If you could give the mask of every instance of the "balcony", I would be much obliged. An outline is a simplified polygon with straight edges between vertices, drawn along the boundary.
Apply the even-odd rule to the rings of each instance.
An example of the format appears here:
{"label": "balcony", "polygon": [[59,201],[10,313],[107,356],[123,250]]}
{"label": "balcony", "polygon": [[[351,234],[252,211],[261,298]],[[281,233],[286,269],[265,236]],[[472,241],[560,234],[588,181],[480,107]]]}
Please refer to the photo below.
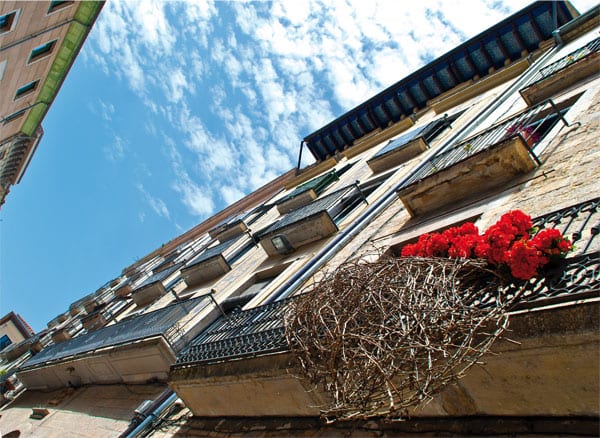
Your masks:
{"label": "balcony", "polygon": [[220,318],[196,338],[178,358],[170,373],[170,385],[197,416],[261,416],[298,415],[319,415],[315,406],[323,402],[317,393],[308,393],[302,382],[289,372],[292,365],[284,333],[283,316],[291,298],[244,311],[235,312]]}
{"label": "balcony", "polygon": [[225,242],[239,236],[248,230],[245,220],[248,214],[242,213],[226,219],[208,231],[209,236],[213,239],[215,239],[221,242]]}
{"label": "balcony", "polygon": [[77,336],[46,348],[26,362],[18,371],[18,378],[30,389],[47,389],[64,387],[72,385],[99,383],[142,383],[152,379],[165,380],[171,364],[175,362],[175,355],[185,344],[187,334],[181,323],[187,315],[194,315],[204,309],[210,301],[209,296],[202,296],[148,313],[133,317],[112,325],[105,326],[95,331]]}
{"label": "balcony", "polygon": [[346,212],[362,202],[362,193],[356,185],[352,185],[339,190],[290,212],[271,225],[256,233],[256,237],[269,256],[288,253],[308,244],[330,236],[337,232],[336,218],[341,217]]}
{"label": "balcony", "polygon": [[123,298],[128,297],[131,293],[133,289],[132,284],[132,279],[128,279],[119,285],[114,289],[114,293],[116,297]]}
{"label": "balcony", "polygon": [[276,202],[276,207],[280,214],[284,214],[308,204],[316,199],[325,189],[329,185],[340,178],[338,174],[335,170],[333,170],[298,186],[290,193]]}
{"label": "balcony", "polygon": [[188,286],[197,286],[215,279],[231,270],[231,263],[254,246],[254,242],[247,236],[243,237],[236,237],[213,246],[206,248],[197,256],[190,261],[181,272],[182,277]]}
{"label": "balcony", "polygon": [[429,143],[448,127],[450,127],[452,122],[458,118],[458,114],[450,118],[445,117],[433,121],[410,131],[392,140],[372,157],[367,163],[374,173],[378,173],[399,165],[415,157],[426,150],[429,146]]}
{"label": "balcony", "polygon": [[[523,285],[508,285],[504,293],[510,294],[522,287],[522,296],[510,313],[510,339],[517,342],[498,341],[494,346],[494,353],[484,356],[485,366],[471,368],[463,379],[447,387],[424,408],[410,413],[415,418],[435,416],[446,417],[476,415],[569,418],[574,415],[597,415],[598,370],[598,292],[600,288],[600,197],[536,218],[533,223],[539,227],[555,227],[574,240],[577,251],[552,271]],[[259,417],[264,416],[315,417],[319,415],[318,406],[327,401],[327,394],[302,380],[286,344],[283,320],[288,305],[299,297],[288,299],[224,316],[199,335],[178,357],[170,372],[169,384],[197,417]],[[484,307],[491,303],[484,299],[476,305]]]}
{"label": "balcony", "polygon": [[108,321],[105,316],[103,309],[98,309],[83,317],[81,321],[84,328],[88,331],[92,331],[96,329],[105,325]]}
{"label": "balcony", "polygon": [[404,183],[398,191],[398,195],[411,215],[416,216],[428,213],[449,205],[457,205],[465,199],[488,193],[503,187],[521,175],[528,173],[540,164],[535,152],[537,145],[559,120],[568,126],[560,111],[552,101],[547,101],[522,113],[502,121],[485,130],[450,147],[442,150],[420,165]]}
{"label": "balcony", "polygon": [[138,307],[143,307],[153,302],[160,297],[166,294],[167,290],[164,283],[166,281],[177,271],[181,268],[181,264],[179,264],[167,269],[159,271],[147,279],[134,290],[132,292],[132,299]]}
{"label": "balcony", "polygon": [[597,38],[584,46],[567,55],[559,60],[541,69],[533,79],[534,80],[519,92],[528,105],[533,105],[551,97],[561,91],[599,72],[600,54],[600,38]]}

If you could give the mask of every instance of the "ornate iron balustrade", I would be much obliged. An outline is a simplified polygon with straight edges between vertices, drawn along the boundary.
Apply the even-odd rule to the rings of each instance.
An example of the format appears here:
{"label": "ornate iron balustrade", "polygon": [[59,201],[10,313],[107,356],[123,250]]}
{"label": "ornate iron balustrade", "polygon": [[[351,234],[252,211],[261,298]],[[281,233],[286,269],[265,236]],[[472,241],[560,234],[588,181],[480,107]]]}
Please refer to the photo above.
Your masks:
{"label": "ornate iron balustrade", "polygon": [[600,238],[597,237],[600,232],[600,196],[593,199],[565,208],[543,215],[533,219],[534,226],[540,229],[547,228],[556,228],[560,230],[562,234],[570,239],[575,246],[574,255],[583,254],[600,251]]}
{"label": "ornate iron balustrade", "polygon": [[[525,283],[517,283],[506,286],[505,293],[510,296],[520,290],[520,296],[513,310],[598,296],[600,291],[600,257],[598,236],[600,229],[600,197],[573,206],[552,212],[534,219],[534,225],[540,229],[547,228],[557,228],[566,236],[572,239],[577,248],[574,254],[546,273]],[[287,305],[298,296],[232,314],[220,318],[193,340],[191,344],[178,358],[174,368],[190,365],[207,364],[271,353],[288,351],[284,330],[283,319]],[[479,298],[474,304],[484,307],[496,298],[490,295]]]}
{"label": "ornate iron balustrade", "polygon": [[555,62],[539,70],[538,73],[527,86],[530,86],[538,83],[569,67],[575,63],[584,59],[596,52],[600,51],[600,38],[596,38],[588,43],[584,46],[572,52]]}
{"label": "ornate iron balustrade", "polygon": [[400,189],[410,186],[427,177],[461,162],[508,139],[519,136],[528,147],[533,158],[539,163],[539,160],[535,154],[535,146],[560,119],[566,126],[570,126],[552,100],[547,100],[538,105],[507,119],[497,123],[489,128],[466,139],[459,142],[453,146],[440,151],[428,160],[415,172],[405,182]]}
{"label": "ornate iron balustrade", "polygon": [[192,311],[199,311],[198,306],[206,306],[210,300],[209,296],[205,295],[200,297],[176,304],[119,322],[113,325],[106,326],[92,332],[78,336],[58,344],[47,347],[24,364],[22,369],[31,369],[55,361],[61,360],[81,354],[91,352],[97,349],[117,346],[156,336],[162,336],[176,352],[182,335],[178,322],[186,315]]}
{"label": "ornate iron balustrade", "polygon": [[557,303],[563,301],[571,301],[575,296],[579,299],[598,296],[600,291],[600,238],[597,237],[600,232],[600,197],[537,217],[533,220],[534,226],[541,230],[545,228],[558,228],[564,236],[569,238],[574,245],[574,251],[569,257],[553,268],[548,270],[545,275],[531,280],[524,285],[519,299],[515,306],[516,309],[540,306],[546,301]]}
{"label": "ornate iron balustrade", "polygon": [[175,367],[185,366],[189,364],[212,363],[230,359],[284,351],[288,349],[284,334],[283,319],[286,307],[293,297],[244,311],[232,313],[219,319],[193,340],[191,344],[177,359]]}

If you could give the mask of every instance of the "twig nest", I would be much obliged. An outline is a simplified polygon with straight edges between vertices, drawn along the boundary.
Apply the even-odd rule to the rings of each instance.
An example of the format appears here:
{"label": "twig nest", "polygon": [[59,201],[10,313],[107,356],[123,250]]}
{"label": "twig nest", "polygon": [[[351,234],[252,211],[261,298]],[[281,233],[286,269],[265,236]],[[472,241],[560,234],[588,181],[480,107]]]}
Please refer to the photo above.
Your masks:
{"label": "twig nest", "polygon": [[307,292],[292,302],[285,318],[286,338],[306,379],[330,394],[330,405],[321,407],[323,416],[330,420],[405,414],[407,410],[426,402],[447,383],[459,377],[484,354],[507,326],[506,300],[502,297],[500,279],[485,268],[486,263],[478,260],[430,258],[385,258],[372,263],[356,261],[346,263],[314,284]]}

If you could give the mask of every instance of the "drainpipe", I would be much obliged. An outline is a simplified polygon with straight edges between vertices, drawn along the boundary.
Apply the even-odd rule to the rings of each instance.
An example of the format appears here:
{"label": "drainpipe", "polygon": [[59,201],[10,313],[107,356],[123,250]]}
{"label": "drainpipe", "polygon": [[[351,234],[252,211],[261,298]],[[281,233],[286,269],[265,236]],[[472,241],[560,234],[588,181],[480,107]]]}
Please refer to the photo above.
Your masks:
{"label": "drainpipe", "polygon": [[131,426],[124,432],[120,436],[120,438],[134,438],[146,436],[148,431],[152,430],[157,420],[159,420],[161,415],[174,404],[178,397],[176,393],[169,389],[162,393],[154,402],[150,409],[153,409],[145,416],[144,420],[132,429]]}
{"label": "drainpipe", "polygon": [[302,156],[303,146],[305,145],[305,141],[303,139],[300,144],[300,147],[298,160],[297,167],[295,171],[295,175],[297,175],[300,173],[300,169]]}
{"label": "drainpipe", "polygon": [[595,6],[589,10],[570,21],[559,28],[557,28],[552,32],[555,42],[561,46],[565,42],[562,35],[566,34],[575,28],[600,14],[600,6]]}
{"label": "drainpipe", "polygon": [[539,66],[561,46],[555,46],[543,55],[516,81],[495,99],[477,116],[466,125],[460,129],[438,148],[429,150],[413,171],[409,173],[372,204],[358,218],[342,231],[286,282],[270,295],[262,304],[267,304],[291,295],[299,289],[311,276],[334,256],[344,246],[364,229],[369,223],[392,203],[398,200],[396,193],[413,174],[421,170],[432,156],[451,146],[460,138],[464,138],[476,129],[481,121],[488,117],[512,96],[537,73]]}

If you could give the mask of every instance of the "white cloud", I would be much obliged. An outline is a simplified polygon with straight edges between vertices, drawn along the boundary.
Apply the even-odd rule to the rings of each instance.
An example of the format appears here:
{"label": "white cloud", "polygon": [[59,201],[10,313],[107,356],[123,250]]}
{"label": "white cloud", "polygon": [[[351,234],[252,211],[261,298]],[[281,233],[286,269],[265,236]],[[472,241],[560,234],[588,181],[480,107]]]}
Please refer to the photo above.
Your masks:
{"label": "white cloud", "polygon": [[125,155],[125,141],[121,137],[117,135],[110,144],[104,147],[104,153],[107,159],[114,162],[119,161],[123,159]]}
{"label": "white cloud", "polygon": [[[195,1],[177,2],[112,0],[106,4],[91,39],[94,49],[88,58],[104,72],[126,81],[148,109],[144,126],[155,138],[158,131],[169,137],[163,153],[168,157],[170,185],[189,212],[196,216],[206,216],[295,166],[302,138],[423,65],[426,60],[436,57],[523,6],[518,0],[499,2],[491,0],[475,2],[460,0],[461,4],[439,0],[425,0],[407,5],[396,0],[319,0],[263,2],[227,2]],[[107,118],[120,110],[106,108]],[[159,201],[151,208],[164,212]],[[155,176],[162,169],[152,169]]]}
{"label": "white cloud", "polygon": [[212,197],[211,192],[205,188],[199,186],[189,178],[188,174],[183,174],[179,176],[187,176],[187,178],[182,178],[173,183],[173,188],[182,195],[182,200],[184,204],[189,210],[191,214],[202,217],[206,217],[213,213],[214,213],[215,207]]}
{"label": "white cloud", "polygon": [[168,77],[169,90],[166,98],[172,102],[176,103],[180,102],[183,98],[186,91],[190,88],[184,74],[183,74],[182,70],[178,69],[171,72]]}
{"label": "white cloud", "polygon": [[165,3],[157,1],[141,0],[129,3],[133,8],[133,14],[138,17],[139,33],[143,42],[152,50],[158,50],[163,54],[169,54],[175,42],[173,30],[169,25],[164,11]]}
{"label": "white cloud", "polygon": [[243,197],[245,193],[235,187],[229,186],[222,186],[220,189],[220,193],[222,197],[226,204],[232,204],[237,201]]}
{"label": "white cloud", "polygon": [[157,215],[166,219],[170,221],[170,213],[164,201],[157,197],[150,195],[141,183],[137,183],[136,188],[142,195],[144,199],[150,207]]}

